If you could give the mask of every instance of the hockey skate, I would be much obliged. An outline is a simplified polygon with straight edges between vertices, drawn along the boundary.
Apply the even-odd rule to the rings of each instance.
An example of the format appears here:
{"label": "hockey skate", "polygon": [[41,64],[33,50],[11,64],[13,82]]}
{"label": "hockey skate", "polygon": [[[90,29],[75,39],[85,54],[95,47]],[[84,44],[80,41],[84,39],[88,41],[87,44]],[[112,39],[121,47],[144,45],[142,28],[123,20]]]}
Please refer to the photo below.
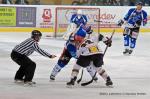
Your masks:
{"label": "hockey skate", "polygon": [[67,86],[74,86],[75,84],[75,80],[76,82],[77,77],[73,77],[75,78],[71,78],[70,82],[67,82]]}
{"label": "hockey skate", "polygon": [[113,84],[113,83],[108,75],[106,82],[106,86],[112,86]]}
{"label": "hockey skate", "polygon": [[124,49],[126,50],[122,53],[125,55],[131,55],[133,51],[134,50]]}
{"label": "hockey skate", "polygon": [[55,80],[55,76],[51,75],[50,76],[50,81],[54,81]]}
{"label": "hockey skate", "polygon": [[92,79],[96,82],[98,81],[98,77],[94,77],[96,78]]}
{"label": "hockey skate", "polygon": [[129,55],[129,49],[124,49],[126,50],[122,53],[125,55]]}
{"label": "hockey skate", "polygon": [[133,50],[129,50],[129,52],[127,53],[132,54]]}
{"label": "hockey skate", "polygon": [[28,87],[35,87],[36,82],[30,81],[26,81],[28,82],[24,82],[24,86],[26,87],[30,86]]}
{"label": "hockey skate", "polygon": [[19,84],[23,84],[24,82],[24,80],[22,79],[16,79],[15,78],[14,83]]}

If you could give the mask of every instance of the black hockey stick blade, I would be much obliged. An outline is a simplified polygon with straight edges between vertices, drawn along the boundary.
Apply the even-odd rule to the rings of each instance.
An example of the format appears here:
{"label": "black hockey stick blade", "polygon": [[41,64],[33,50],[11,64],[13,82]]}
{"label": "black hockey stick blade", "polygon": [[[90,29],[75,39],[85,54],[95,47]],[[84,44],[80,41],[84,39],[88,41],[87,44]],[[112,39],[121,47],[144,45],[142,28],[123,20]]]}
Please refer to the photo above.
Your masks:
{"label": "black hockey stick blade", "polygon": [[83,83],[81,83],[81,86],[85,86],[91,84],[94,80],[95,77],[97,73],[96,71],[95,73],[91,80],[87,82]]}
{"label": "black hockey stick blade", "polygon": [[78,80],[77,81],[78,85],[81,81],[83,76],[83,70],[85,69],[82,69],[82,71],[80,79]]}

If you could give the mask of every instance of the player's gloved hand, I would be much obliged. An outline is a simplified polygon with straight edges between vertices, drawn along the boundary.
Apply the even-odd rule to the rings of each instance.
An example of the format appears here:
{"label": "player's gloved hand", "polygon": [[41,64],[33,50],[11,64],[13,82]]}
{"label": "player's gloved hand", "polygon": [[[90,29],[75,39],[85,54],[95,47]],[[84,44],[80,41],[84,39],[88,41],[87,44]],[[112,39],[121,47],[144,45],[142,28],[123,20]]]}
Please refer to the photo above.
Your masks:
{"label": "player's gloved hand", "polygon": [[87,28],[85,29],[87,33],[88,34],[92,34],[93,33],[93,29],[92,31],[91,26],[87,26],[89,27],[85,27]]}
{"label": "player's gloved hand", "polygon": [[91,30],[86,33],[88,34],[92,34],[93,32],[93,30]]}
{"label": "player's gloved hand", "polygon": [[125,22],[121,19],[122,20],[119,20],[117,24],[118,26],[122,26],[124,23]]}
{"label": "player's gloved hand", "polygon": [[103,42],[109,47],[111,47],[112,44],[112,40],[109,38],[107,36],[106,39],[108,39]]}
{"label": "player's gloved hand", "polygon": [[143,20],[143,25],[144,27],[147,23],[147,19]]}
{"label": "player's gloved hand", "polygon": [[141,20],[138,20],[135,25],[134,27],[140,27],[141,23]]}
{"label": "player's gloved hand", "polygon": [[56,55],[52,55],[48,58],[53,58],[58,57]]}

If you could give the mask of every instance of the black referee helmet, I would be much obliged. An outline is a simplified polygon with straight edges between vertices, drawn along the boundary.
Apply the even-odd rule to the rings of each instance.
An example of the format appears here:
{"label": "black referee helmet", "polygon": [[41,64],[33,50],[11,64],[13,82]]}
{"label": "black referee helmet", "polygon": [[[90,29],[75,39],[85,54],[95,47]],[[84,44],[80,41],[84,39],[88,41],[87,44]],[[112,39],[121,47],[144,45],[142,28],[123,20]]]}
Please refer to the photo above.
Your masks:
{"label": "black referee helmet", "polygon": [[42,33],[38,30],[33,30],[31,33],[31,37],[34,38],[38,36],[40,36],[38,37],[42,36]]}

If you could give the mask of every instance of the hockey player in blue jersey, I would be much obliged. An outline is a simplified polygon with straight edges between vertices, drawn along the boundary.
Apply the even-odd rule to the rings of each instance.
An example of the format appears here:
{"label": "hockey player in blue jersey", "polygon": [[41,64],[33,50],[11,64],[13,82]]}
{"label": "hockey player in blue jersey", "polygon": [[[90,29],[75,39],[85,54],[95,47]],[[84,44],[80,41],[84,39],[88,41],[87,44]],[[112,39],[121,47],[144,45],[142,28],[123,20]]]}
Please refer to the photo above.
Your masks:
{"label": "hockey player in blue jersey", "polygon": [[87,22],[87,18],[86,15],[83,14],[82,10],[77,10],[77,13],[76,13],[71,16],[70,23],[68,26],[66,33],[64,33],[63,37],[65,40],[69,40],[68,39],[71,33],[76,33],[74,32],[79,31],[77,30],[81,27],[85,29],[86,27]]}
{"label": "hockey player in blue jersey", "polygon": [[[86,33],[90,33],[91,32],[89,28],[85,31],[81,26],[80,29],[76,32],[78,33],[73,34],[73,33],[71,34],[68,41],[67,41],[63,50],[63,52],[60,57],[57,63],[54,67],[52,71],[50,76],[50,80],[55,80],[56,75],[61,71],[61,69],[65,67],[69,62],[71,58],[77,58],[76,52],[77,48],[78,47],[80,42],[82,42],[82,39],[83,41],[86,35]],[[95,71],[93,71],[92,72],[91,67],[87,67],[87,70],[90,74],[92,76],[94,75]],[[95,80],[97,80],[97,77],[95,77]]]}
{"label": "hockey player in blue jersey", "polygon": [[123,53],[124,55],[129,54],[131,54],[136,45],[136,41],[139,33],[140,27],[141,26],[145,26],[147,22],[147,13],[143,10],[142,9],[142,4],[140,1],[138,4],[137,2],[137,7],[135,8],[131,8],[126,15],[123,20],[118,21],[118,25],[120,26],[125,23],[126,23],[123,35],[124,37],[124,41],[125,51]]}
{"label": "hockey player in blue jersey", "polygon": [[72,15],[71,19],[71,23],[75,23],[78,28],[81,24],[82,25],[85,26],[87,23],[87,17],[83,14],[82,10],[78,10],[77,13]]}

